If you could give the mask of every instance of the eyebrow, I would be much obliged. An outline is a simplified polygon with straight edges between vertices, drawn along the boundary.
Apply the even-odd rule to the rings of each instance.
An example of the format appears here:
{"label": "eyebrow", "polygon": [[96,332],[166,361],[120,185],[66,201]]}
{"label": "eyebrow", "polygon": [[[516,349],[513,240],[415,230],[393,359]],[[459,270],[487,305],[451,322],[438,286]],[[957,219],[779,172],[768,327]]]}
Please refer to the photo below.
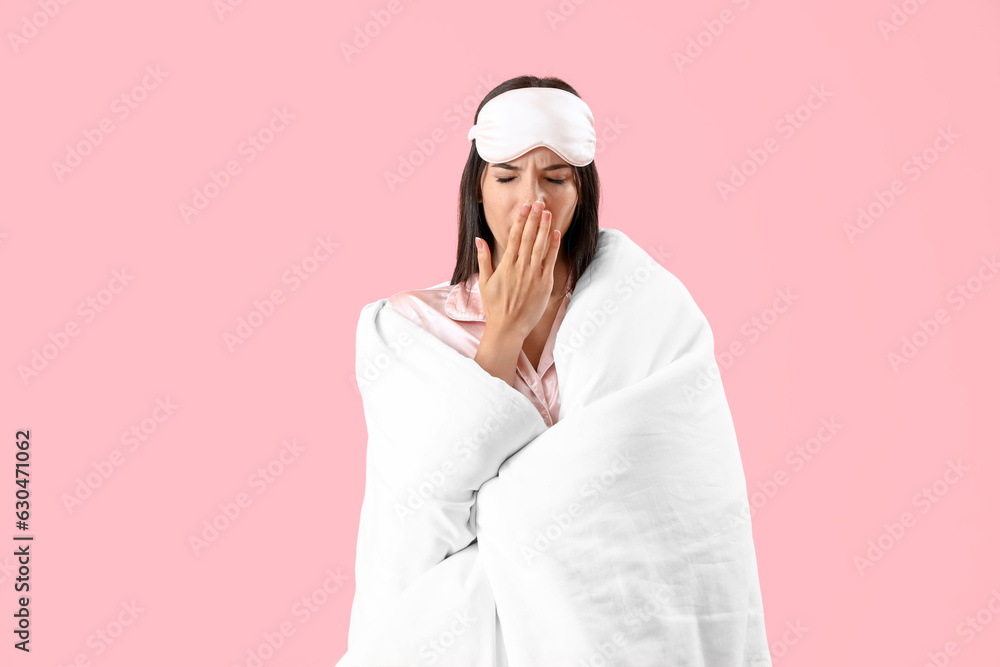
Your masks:
{"label": "eyebrow", "polygon": [[[514,165],[507,163],[497,163],[497,164],[490,165],[495,168],[518,171],[521,169]],[[570,168],[570,165],[562,163],[558,163],[543,168],[542,171],[550,171],[565,168]]]}

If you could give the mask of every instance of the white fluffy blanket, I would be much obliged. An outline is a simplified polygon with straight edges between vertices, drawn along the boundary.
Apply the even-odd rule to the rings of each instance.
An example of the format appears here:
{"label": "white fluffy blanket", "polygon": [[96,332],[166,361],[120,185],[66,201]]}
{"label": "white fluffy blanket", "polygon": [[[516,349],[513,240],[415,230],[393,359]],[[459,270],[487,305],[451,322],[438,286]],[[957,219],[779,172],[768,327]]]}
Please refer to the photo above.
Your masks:
{"label": "white fluffy blanket", "polygon": [[631,667],[770,667],[744,473],[732,419],[720,380],[703,381],[715,361],[711,328],[684,285],[619,230],[601,229],[597,257],[576,286],[556,339],[555,358],[561,405],[557,423],[549,428],[526,397],[379,300],[363,307],[357,329],[357,374],[368,432],[365,492],[361,512],[348,652],[336,666],[577,667],[619,665]]}

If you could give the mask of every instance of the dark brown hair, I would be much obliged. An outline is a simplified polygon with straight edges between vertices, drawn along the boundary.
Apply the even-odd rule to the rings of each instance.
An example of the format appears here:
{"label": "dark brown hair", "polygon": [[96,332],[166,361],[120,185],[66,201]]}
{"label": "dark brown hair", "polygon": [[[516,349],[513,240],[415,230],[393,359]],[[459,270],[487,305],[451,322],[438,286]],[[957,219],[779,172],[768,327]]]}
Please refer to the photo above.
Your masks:
{"label": "dark brown hair", "polygon": [[[480,158],[473,139],[460,184],[458,211],[458,240],[455,269],[451,281],[452,286],[464,281],[479,271],[478,253],[474,243],[477,235],[488,243],[492,255],[496,252],[495,240],[486,221],[483,205],[480,201],[482,175],[489,163]],[[560,241],[560,254],[565,252],[570,264],[567,290],[573,289],[577,281],[592,261],[596,253],[598,242],[598,212],[600,196],[600,187],[595,161],[583,167],[572,167],[578,190],[577,207],[565,235]],[[561,89],[581,97],[567,82],[555,77],[542,78],[525,75],[504,81],[488,93],[480,103],[474,118],[477,123],[479,112],[490,99],[510,90],[528,87],[548,87]]]}

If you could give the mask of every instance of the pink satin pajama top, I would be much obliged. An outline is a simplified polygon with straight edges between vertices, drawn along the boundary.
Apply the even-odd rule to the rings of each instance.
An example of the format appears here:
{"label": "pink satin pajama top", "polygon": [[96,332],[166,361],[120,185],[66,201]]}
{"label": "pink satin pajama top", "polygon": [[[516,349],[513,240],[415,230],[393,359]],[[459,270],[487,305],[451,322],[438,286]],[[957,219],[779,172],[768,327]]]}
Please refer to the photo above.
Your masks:
{"label": "pink satin pajama top", "polygon": [[[485,319],[479,287],[479,276],[478,272],[465,281],[456,285],[447,284],[424,289],[398,292],[389,298],[388,303],[392,308],[430,332],[465,356],[474,359],[485,328]],[[534,404],[547,425],[552,426],[559,418],[559,391],[553,355],[556,335],[569,302],[572,291],[564,297],[555,318],[551,330],[540,357],[537,372],[522,349],[519,354],[513,387],[524,395]]]}

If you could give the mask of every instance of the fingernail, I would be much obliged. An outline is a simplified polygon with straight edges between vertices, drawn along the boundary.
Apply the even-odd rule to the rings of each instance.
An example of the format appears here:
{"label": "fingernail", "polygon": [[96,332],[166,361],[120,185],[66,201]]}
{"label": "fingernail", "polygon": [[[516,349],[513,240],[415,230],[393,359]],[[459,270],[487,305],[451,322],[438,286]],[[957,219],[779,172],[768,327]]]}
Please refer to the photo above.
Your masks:
{"label": "fingernail", "polygon": [[538,200],[533,204],[533,208],[535,212],[542,210],[542,209],[544,205],[540,200]]}
{"label": "fingernail", "polygon": [[530,209],[530,204],[526,203],[522,205],[521,210],[521,214],[522,216],[527,214]]}
{"label": "fingernail", "polygon": [[475,242],[478,252],[482,252],[483,248],[482,247],[482,241],[480,237],[475,237]]}

